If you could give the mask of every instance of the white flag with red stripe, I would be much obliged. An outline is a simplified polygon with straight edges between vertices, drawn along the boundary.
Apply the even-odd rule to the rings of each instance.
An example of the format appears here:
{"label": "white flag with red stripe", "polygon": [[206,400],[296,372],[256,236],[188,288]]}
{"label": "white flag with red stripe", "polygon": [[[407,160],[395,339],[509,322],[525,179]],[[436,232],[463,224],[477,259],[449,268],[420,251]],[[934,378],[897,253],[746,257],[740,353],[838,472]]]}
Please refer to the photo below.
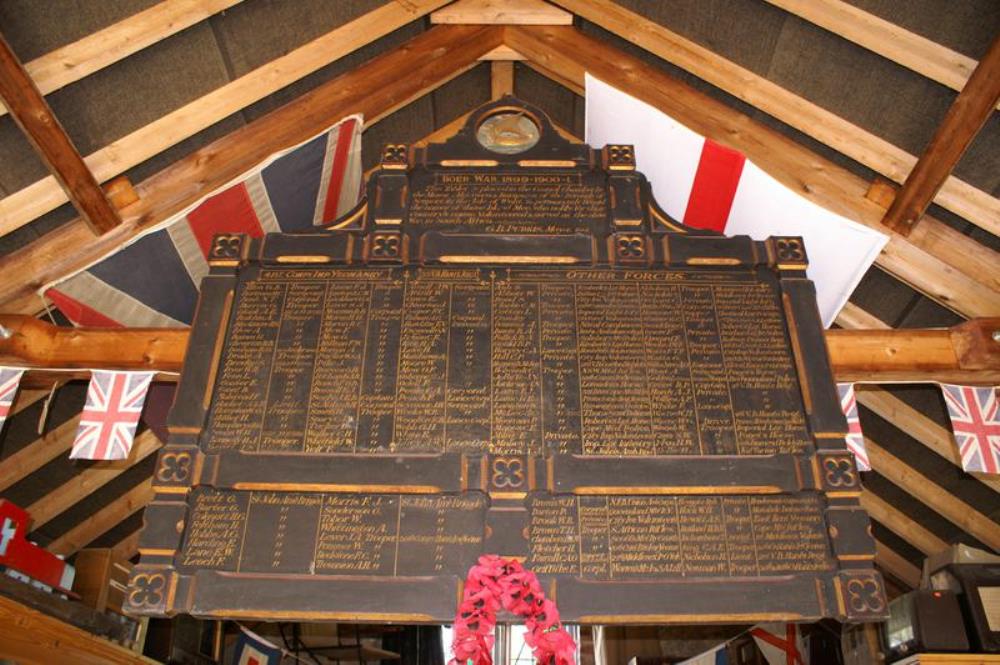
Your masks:
{"label": "white flag with red stripe", "polygon": [[638,169],[649,179],[656,201],[671,217],[690,226],[718,231],[730,235],[748,235],[759,241],[773,235],[803,236],[810,263],[807,273],[816,285],[818,302],[824,325],[829,326],[888,240],[887,236],[820,207],[781,184],[739,153],[698,134],[656,109],[588,75],[586,79],[586,143],[596,147],[611,144],[634,144]]}
{"label": "white flag with red stripe", "polygon": [[148,389],[154,373],[93,370],[84,409],[81,415],[76,437],[70,455],[71,459],[118,460],[127,458],[131,448]]}
{"label": "white flag with red stripe", "polygon": [[959,448],[963,470],[969,472],[978,472],[992,474],[1000,474],[1000,404],[995,387],[975,387],[941,384],[943,394],[948,410],[956,442]]}
{"label": "white flag with red stripe", "polygon": [[809,655],[798,627],[794,624],[770,623],[772,624],[761,624],[751,629],[750,633],[759,649],[769,665],[809,665]]}
{"label": "white flag with red stripe", "polygon": [[842,410],[846,418],[848,426],[848,431],[845,437],[846,445],[855,458],[858,469],[862,471],[867,471],[871,470],[870,462],[867,454],[859,417],[854,384],[850,383],[838,383],[837,386],[840,398]]}
{"label": "white flag with red stripe", "polygon": [[10,412],[18,390],[20,380],[24,372],[24,369],[0,367],[0,430],[2,430],[4,423]]}

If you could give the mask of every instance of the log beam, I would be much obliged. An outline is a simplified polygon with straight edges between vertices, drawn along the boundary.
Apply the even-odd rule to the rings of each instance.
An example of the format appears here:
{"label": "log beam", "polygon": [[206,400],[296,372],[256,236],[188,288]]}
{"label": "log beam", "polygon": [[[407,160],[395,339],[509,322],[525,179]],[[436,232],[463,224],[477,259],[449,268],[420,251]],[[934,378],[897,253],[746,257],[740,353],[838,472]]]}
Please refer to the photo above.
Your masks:
{"label": "log beam", "polygon": [[990,116],[1000,99],[1000,36],[997,36],[948,111],[927,147],[906,179],[883,220],[885,226],[906,235],[919,222],[960,159]]}
{"label": "log beam", "polygon": [[[835,378],[841,381],[898,382],[929,381],[959,382],[968,385],[995,385],[1000,379],[1000,342],[992,336],[1000,330],[1000,318],[969,321],[949,329],[827,330],[826,337]],[[23,315],[0,315],[0,325],[12,333],[7,339],[0,339],[0,363],[34,368],[33,374],[45,378],[75,376],[71,373],[46,374],[43,370],[90,369],[135,369],[175,374],[180,371],[188,336],[188,329],[148,328],[122,329],[62,328]]]}
{"label": "log beam", "polygon": [[80,220],[62,226],[35,242],[0,259],[0,273],[17,277],[0,281],[0,305],[6,311],[33,314],[41,309],[36,289],[92,263],[136,235],[198,201],[205,193],[227,184],[275,152],[303,142],[335,120],[359,112],[369,125],[476,66],[479,58],[502,44],[502,29],[489,26],[436,26],[397,48],[323,84],[269,114],[209,144],[135,186],[140,199],[122,210],[124,223],[109,234],[94,239]]}
{"label": "log beam", "polygon": [[121,223],[121,219],[101,188],[20,61],[4,38],[0,35],[0,97],[14,120],[88,225],[95,234],[103,234]]}

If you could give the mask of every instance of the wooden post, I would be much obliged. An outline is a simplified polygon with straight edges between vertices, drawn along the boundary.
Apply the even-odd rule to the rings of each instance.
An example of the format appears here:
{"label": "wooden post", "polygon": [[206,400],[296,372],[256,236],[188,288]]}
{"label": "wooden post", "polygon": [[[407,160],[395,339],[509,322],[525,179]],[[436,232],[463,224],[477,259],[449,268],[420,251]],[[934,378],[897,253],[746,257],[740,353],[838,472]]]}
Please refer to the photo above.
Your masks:
{"label": "wooden post", "polygon": [[910,173],[883,220],[886,226],[905,235],[917,224],[957,163],[995,108],[1000,97],[1000,35],[994,41],[955,100],[927,147]]}
{"label": "wooden post", "polygon": [[491,61],[491,98],[494,100],[498,99],[504,95],[512,95],[514,92],[514,63],[510,61]]}
{"label": "wooden post", "polygon": [[30,77],[6,41],[0,35],[0,96],[13,118],[64,190],[67,196],[93,231],[100,235],[121,223],[121,218],[109,201]]}

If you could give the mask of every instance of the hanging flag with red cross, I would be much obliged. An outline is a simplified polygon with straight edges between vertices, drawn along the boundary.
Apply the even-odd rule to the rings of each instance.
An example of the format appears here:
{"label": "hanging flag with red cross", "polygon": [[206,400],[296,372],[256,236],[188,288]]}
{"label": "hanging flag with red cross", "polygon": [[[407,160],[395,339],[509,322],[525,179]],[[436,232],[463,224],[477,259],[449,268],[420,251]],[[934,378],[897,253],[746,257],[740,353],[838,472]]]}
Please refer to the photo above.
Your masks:
{"label": "hanging flag with red cross", "polygon": [[154,373],[94,370],[92,375],[85,406],[80,418],[79,427],[70,455],[74,459],[112,460],[126,459],[131,448],[148,389]]}
{"label": "hanging flag with red cross", "polygon": [[1000,474],[1000,409],[998,403],[996,387],[975,387],[941,384],[943,394],[948,410],[956,442],[959,448],[963,470],[967,472],[978,472],[992,474]]}
{"label": "hanging flag with red cross", "polygon": [[23,369],[0,367],[0,430],[2,430],[5,421],[9,414],[18,390],[19,383],[24,371]]}
{"label": "hanging flag with red cross", "polygon": [[241,626],[243,633],[239,635],[233,653],[232,665],[279,665],[283,656],[282,650],[264,639]]}
{"label": "hanging flag with red cross", "polygon": [[795,624],[775,624],[761,624],[751,629],[750,633],[769,665],[808,665],[808,652],[805,647],[801,633]]}
{"label": "hanging flag with red cross", "polygon": [[854,383],[837,383],[842,410],[847,420],[848,431],[845,437],[847,447],[854,456],[859,471],[869,471],[871,468],[865,446],[864,439],[859,418]]}

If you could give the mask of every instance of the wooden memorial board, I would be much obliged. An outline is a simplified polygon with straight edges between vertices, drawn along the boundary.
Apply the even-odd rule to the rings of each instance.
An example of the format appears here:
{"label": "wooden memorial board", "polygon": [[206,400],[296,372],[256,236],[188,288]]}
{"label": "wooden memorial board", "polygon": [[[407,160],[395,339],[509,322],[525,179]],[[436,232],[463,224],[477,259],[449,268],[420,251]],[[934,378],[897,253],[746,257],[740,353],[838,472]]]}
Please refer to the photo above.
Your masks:
{"label": "wooden memorial board", "polygon": [[508,98],[481,108],[452,141],[422,148],[388,146],[361,205],[337,224],[305,234],[216,236],[165,445],[161,452],[126,609],[136,614],[271,619],[450,622],[467,569],[485,552],[522,558],[537,573],[567,621],[593,623],[744,622],[832,617],[857,622],[885,618],[886,605],[854,462],[844,445],[846,426],[836,395],[801,238],[783,237],[760,242],[683,227],[657,207],[627,145],[592,148],[562,140],[541,111]]}

